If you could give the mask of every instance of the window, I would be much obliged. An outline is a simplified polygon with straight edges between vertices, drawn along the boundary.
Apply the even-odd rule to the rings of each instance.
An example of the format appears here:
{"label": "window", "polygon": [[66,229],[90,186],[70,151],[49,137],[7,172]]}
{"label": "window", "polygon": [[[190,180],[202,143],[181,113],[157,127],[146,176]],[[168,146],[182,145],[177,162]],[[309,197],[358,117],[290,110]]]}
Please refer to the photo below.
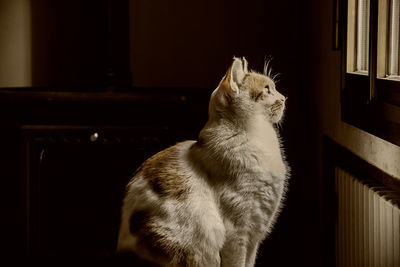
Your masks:
{"label": "window", "polygon": [[387,56],[387,70],[384,77],[396,79],[400,79],[399,62],[399,34],[400,30],[399,25],[400,19],[399,15],[400,7],[400,0],[390,0],[389,11],[390,12],[384,13],[389,15],[388,18],[388,36],[385,40],[389,41],[386,45],[388,49]]}
{"label": "window", "polygon": [[349,2],[349,6],[348,21],[348,31],[347,52],[348,50],[347,59],[347,72],[365,75],[368,75],[369,51],[369,0],[360,0],[358,1],[354,0]]}
{"label": "window", "polygon": [[[400,0],[337,0],[335,7],[339,15],[335,15],[335,25],[338,25],[338,16],[341,27],[342,35],[335,33],[335,38],[341,37],[342,57],[342,89],[341,93],[342,111],[342,120],[400,146],[400,55],[399,51],[400,45]],[[334,44],[339,42],[335,40]]]}

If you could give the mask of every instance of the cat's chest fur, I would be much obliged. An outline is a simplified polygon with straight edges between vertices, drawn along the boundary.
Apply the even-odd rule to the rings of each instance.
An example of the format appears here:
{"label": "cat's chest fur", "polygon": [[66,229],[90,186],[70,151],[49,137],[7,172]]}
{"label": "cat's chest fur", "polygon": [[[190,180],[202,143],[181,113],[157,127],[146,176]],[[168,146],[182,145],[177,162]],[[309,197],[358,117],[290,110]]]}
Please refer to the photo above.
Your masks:
{"label": "cat's chest fur", "polygon": [[223,218],[239,228],[251,228],[265,232],[267,229],[267,223],[273,214],[280,200],[280,196],[282,192],[284,180],[279,177],[274,177],[269,174],[265,174],[266,178],[261,175],[243,174],[241,183],[226,185],[217,192],[219,207]]}
{"label": "cat's chest fur", "polygon": [[271,124],[265,122],[261,116],[257,116],[252,122],[247,134],[248,138],[248,149],[252,156],[257,159],[257,164],[252,167],[259,168],[261,172],[269,172],[275,176],[281,177],[285,177],[286,173],[286,166],[284,162],[279,139],[277,132]]}
{"label": "cat's chest fur", "polygon": [[[222,217],[229,229],[233,232],[241,231],[248,232],[246,235],[250,240],[250,235],[255,235],[257,239],[263,239],[273,223],[276,212],[279,208],[284,190],[286,177],[286,166],[283,160],[278,137],[272,125],[262,123],[262,121],[255,120],[255,126],[250,128],[243,134],[230,134],[235,137],[225,139],[225,143],[220,141],[214,145],[208,146],[213,148],[217,147],[216,151],[209,152],[203,150],[203,153],[209,155],[202,159],[211,173],[214,180],[213,190],[215,194]],[[217,146],[225,146],[230,147],[228,154],[226,148],[222,149]],[[223,129],[214,129],[215,132],[223,133]],[[218,151],[224,151],[224,154],[218,154]],[[221,179],[214,179],[219,176]]]}

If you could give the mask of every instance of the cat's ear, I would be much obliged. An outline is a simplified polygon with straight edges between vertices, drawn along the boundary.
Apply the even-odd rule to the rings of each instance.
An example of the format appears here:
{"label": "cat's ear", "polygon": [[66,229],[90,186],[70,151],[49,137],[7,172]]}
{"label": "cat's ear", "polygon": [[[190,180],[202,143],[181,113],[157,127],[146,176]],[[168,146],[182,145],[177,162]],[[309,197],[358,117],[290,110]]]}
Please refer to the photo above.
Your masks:
{"label": "cat's ear", "polygon": [[246,57],[242,57],[241,61],[242,59],[243,69],[243,70],[245,74],[248,73],[248,63],[246,59],[244,58]]}
{"label": "cat's ear", "polygon": [[221,85],[221,89],[223,89],[225,94],[228,96],[232,96],[235,94],[239,93],[239,84],[241,84],[244,77],[247,72],[248,72],[247,67],[247,62],[245,58],[240,59],[235,57],[225,76]]}

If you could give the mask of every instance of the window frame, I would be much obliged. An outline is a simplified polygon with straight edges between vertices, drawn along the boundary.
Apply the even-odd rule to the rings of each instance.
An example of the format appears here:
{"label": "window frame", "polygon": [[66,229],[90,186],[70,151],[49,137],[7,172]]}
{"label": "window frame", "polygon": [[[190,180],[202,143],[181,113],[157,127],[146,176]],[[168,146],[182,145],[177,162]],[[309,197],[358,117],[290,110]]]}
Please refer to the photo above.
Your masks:
{"label": "window frame", "polygon": [[[370,17],[369,50],[369,67],[368,76],[351,73],[347,73],[347,28],[348,0],[335,0],[334,7],[335,12],[339,12],[339,17],[336,13],[333,18],[339,18],[341,34],[334,33],[334,37],[340,38],[340,41],[334,40],[333,44],[340,43],[341,53],[341,120],[385,140],[400,146],[400,81],[396,81],[377,78],[378,70],[378,14],[379,0],[370,0]],[[334,24],[338,23],[335,19]],[[388,0],[380,0],[388,2]]]}

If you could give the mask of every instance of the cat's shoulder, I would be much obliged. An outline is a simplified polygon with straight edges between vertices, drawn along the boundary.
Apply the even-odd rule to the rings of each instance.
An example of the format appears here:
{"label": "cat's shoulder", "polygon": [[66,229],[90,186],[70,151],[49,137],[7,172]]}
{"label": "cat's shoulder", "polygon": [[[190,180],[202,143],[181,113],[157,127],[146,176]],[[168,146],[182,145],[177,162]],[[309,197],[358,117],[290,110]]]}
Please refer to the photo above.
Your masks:
{"label": "cat's shoulder", "polygon": [[185,158],[187,152],[190,148],[196,142],[191,140],[183,141],[162,150],[153,155],[142,163],[142,164],[136,172],[146,169],[158,167],[164,167],[168,168],[168,166],[176,165]]}
{"label": "cat's shoulder", "polygon": [[131,182],[134,186],[134,181],[139,179],[146,182],[149,185],[153,192],[162,197],[165,197],[177,199],[183,199],[189,194],[190,188],[190,183],[189,179],[191,174],[187,164],[187,152],[196,141],[184,141],[160,151],[148,159],[137,169]]}
{"label": "cat's shoulder", "polygon": [[161,151],[155,154],[143,163],[146,165],[149,165],[161,160],[171,162],[182,160],[182,159],[185,155],[185,154],[196,141],[189,140],[187,141],[180,142]]}

